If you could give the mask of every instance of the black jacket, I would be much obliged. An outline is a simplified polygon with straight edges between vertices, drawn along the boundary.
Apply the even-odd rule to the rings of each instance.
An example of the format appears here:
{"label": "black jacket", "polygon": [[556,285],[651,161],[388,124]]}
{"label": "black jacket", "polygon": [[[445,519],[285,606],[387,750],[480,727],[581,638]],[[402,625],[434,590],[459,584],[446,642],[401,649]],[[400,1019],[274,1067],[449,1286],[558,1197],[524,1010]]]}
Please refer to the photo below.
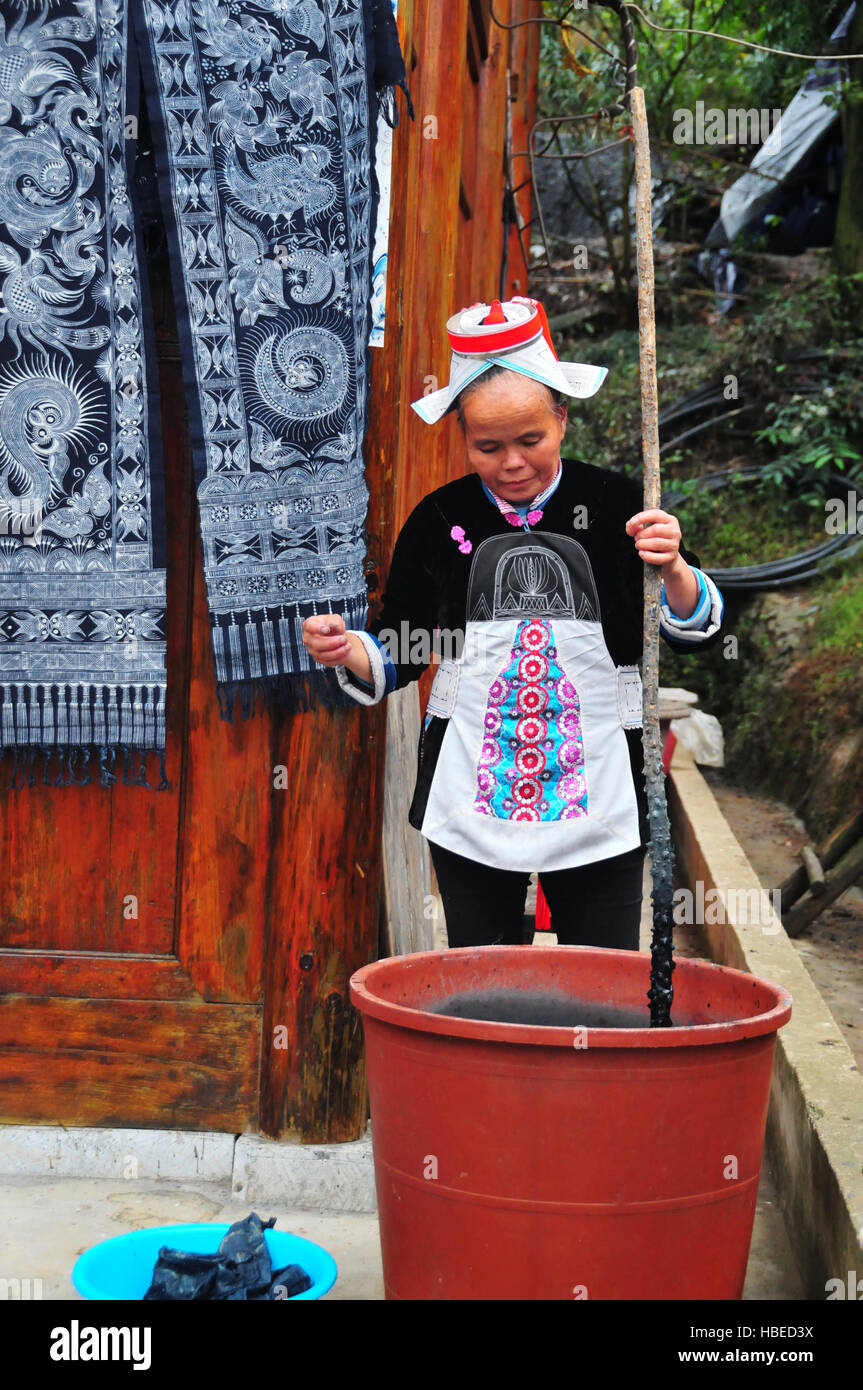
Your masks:
{"label": "black jacket", "polygon": [[[465,631],[468,581],[474,552],[481,541],[495,535],[512,534],[513,529],[484,492],[479,476],[473,472],[429,493],[415,508],[398,534],[379,618],[367,627],[375,637],[389,629],[421,634],[436,628]],[[588,554],[599,597],[603,635],[614,665],[638,664],[642,656],[643,606],[643,572],[646,566],[624,528],[627,519],[644,509],[641,487],[623,474],[575,460],[564,460],[561,480],[545,507],[536,531],[557,532],[577,540]],[[418,751],[417,782],[408,820],[419,830],[447,721],[434,717],[422,733]],[[625,729],[638,805],[642,844],[649,841],[641,729]],[[420,677],[429,662],[419,643],[413,661],[402,643],[396,653],[397,689]],[[474,549],[465,555],[450,534],[453,527],[461,527]],[[699,566],[698,556],[681,544],[680,553],[689,564]],[[699,644],[699,651],[721,640],[722,628]],[[676,650],[680,645],[662,633]]]}

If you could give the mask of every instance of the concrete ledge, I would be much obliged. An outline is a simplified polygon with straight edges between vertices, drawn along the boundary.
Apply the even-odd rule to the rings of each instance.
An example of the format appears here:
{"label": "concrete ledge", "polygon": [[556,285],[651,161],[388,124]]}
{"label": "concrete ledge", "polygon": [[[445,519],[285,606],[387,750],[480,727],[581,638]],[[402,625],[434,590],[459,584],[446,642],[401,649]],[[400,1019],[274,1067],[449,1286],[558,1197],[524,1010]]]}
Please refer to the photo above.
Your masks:
{"label": "concrete ledge", "polygon": [[317,1146],[216,1132],[23,1125],[0,1125],[0,1178],[59,1178],[199,1182],[230,1184],[233,1200],[282,1205],[294,1210],[369,1213],[377,1211],[371,1136],[353,1142]]}
{"label": "concrete ledge", "polygon": [[232,1194],[235,1200],[286,1204],[295,1209],[352,1212],[375,1212],[376,1198],[371,1138],[367,1136],[357,1141],[325,1146],[286,1144],[256,1136],[241,1136],[236,1142]]}
{"label": "concrete ledge", "polygon": [[231,1178],[235,1137],[226,1133],[139,1129],[66,1128],[58,1126],[4,1125],[0,1129],[0,1175],[88,1178],[199,1180],[227,1182]]}
{"label": "concrete ledge", "polygon": [[[792,1019],[778,1034],[767,1130],[767,1147],[775,1167],[776,1186],[790,1237],[806,1283],[807,1298],[824,1300],[828,1279],[847,1280],[848,1272],[863,1270],[863,1078],[836,1022],[809,975],[797,951],[762,892],[762,886],[693,759],[679,744],[675,750],[668,781],[668,802],[680,876],[695,894],[699,880],[705,897],[712,888],[722,894],[725,922],[700,924],[713,960],[760,976],[786,988],[793,998]],[[758,912],[748,914],[744,894],[757,894]]]}

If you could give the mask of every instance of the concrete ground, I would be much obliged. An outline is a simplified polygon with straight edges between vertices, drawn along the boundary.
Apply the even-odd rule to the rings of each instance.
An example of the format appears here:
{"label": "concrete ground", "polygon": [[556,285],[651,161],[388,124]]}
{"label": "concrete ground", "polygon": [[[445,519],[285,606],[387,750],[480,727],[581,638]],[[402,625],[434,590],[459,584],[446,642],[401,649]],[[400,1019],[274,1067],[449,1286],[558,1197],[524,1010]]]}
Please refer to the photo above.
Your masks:
{"label": "concrete ground", "polygon": [[[0,1179],[0,1228],[3,1232],[0,1278],[41,1279],[44,1300],[80,1300],[70,1277],[77,1256],[96,1242],[142,1227],[201,1221],[234,1222],[249,1215],[249,1204],[232,1198],[230,1184],[134,1180],[125,1185],[116,1180],[30,1177]],[[313,1240],[332,1253],[339,1270],[337,1282],[326,1298],[359,1301],[384,1299],[377,1216],[365,1213],[288,1211],[274,1205],[255,1203],[255,1208],[264,1220],[276,1215],[278,1228]]]}
{"label": "concrete ground", "polygon": [[[35,1177],[0,1179],[0,1228],[4,1233],[0,1258],[0,1279],[41,1280],[44,1300],[79,1300],[70,1278],[77,1256],[96,1242],[142,1227],[195,1221],[232,1222],[248,1215],[250,1205],[232,1198],[229,1184],[138,1180],[124,1184],[115,1180]],[[339,1270],[338,1280],[326,1298],[353,1301],[383,1300],[383,1287],[377,1218],[375,1214],[293,1211],[258,1202],[254,1205],[263,1219],[277,1216],[277,1227],[317,1242],[332,1253]],[[804,1296],[768,1172],[762,1175],[744,1296],[748,1300],[800,1299]]]}

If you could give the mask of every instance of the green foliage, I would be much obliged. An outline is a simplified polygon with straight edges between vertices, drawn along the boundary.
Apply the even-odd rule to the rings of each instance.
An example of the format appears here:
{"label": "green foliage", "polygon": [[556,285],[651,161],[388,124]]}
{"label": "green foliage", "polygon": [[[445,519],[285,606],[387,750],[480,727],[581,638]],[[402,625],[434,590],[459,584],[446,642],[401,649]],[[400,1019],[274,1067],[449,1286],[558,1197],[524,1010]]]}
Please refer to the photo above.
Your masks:
{"label": "green foliage", "polygon": [[[863,487],[863,325],[863,276],[841,278],[830,271],[816,274],[811,281],[755,287],[738,320],[716,324],[707,334],[701,321],[682,321],[663,327],[657,347],[660,405],[665,407],[708,382],[716,382],[730,373],[740,376],[742,400],[759,405],[760,415],[751,415],[753,434],[745,446],[745,462],[762,464],[763,474],[757,483],[746,483],[746,498],[727,489],[715,494],[698,491],[695,481],[683,483],[687,529],[703,546],[705,563],[724,565],[763,562],[824,539],[824,499],[836,491],[827,474],[846,475],[849,487]],[[567,451],[592,463],[641,475],[640,402],[637,335],[621,330],[588,347],[559,333],[561,357],[596,361],[610,369],[598,396],[571,409]],[[702,432],[661,455],[665,484],[725,468],[739,455],[742,437],[718,430]],[[808,378],[809,394],[791,386]],[[724,513],[735,495],[733,521]]]}
{"label": "green foliage", "polygon": [[[824,272],[803,283],[798,280],[791,293],[787,284],[771,284],[759,289],[747,307],[741,323],[746,345],[756,357],[784,362],[793,348],[809,349],[815,344],[851,354],[863,338],[863,274],[840,276],[826,266]],[[745,268],[745,252],[742,257]]]}
{"label": "green foliage", "polygon": [[[763,451],[765,467],[761,488],[820,509],[832,489],[826,477],[830,472],[847,474],[850,483],[863,476],[863,384],[858,366],[863,356],[863,275],[841,277],[831,272],[789,292],[787,286],[773,286],[758,296],[749,308],[736,346],[754,366],[752,387],[764,401],[764,424],[753,434]],[[804,393],[783,387],[786,378],[810,360],[813,392]]]}
{"label": "green foliage", "polygon": [[[847,0],[822,0],[817,5],[808,0],[787,0],[782,5],[758,8],[758,34],[749,32],[749,24],[753,18],[752,7],[743,7],[739,28],[724,31],[763,43],[768,46],[806,53],[825,52],[829,37],[848,7]],[[794,95],[807,71],[806,61],[789,59],[771,54],[754,54],[748,65],[748,80],[752,106],[786,106]]]}
{"label": "green foliage", "polygon": [[[600,466],[641,475],[641,417],[638,334],[623,330],[604,335],[594,344],[560,330],[554,333],[557,350],[563,360],[590,361],[608,367],[608,375],[597,395],[584,402],[570,402],[567,442],[569,453]],[[666,405],[728,369],[728,344],[723,330],[706,336],[701,322],[682,319],[672,327],[664,328],[659,336],[657,369],[660,405]],[[691,451],[662,454],[663,475],[676,478],[693,471]]]}
{"label": "green foliage", "polygon": [[[654,0],[647,11],[653,21],[672,31],[653,30],[633,12],[639,50],[638,80],[644,91],[653,148],[672,164],[706,159],[709,170],[729,166],[751,154],[748,146],[723,146],[721,151],[674,143],[676,111],[692,111],[700,100],[707,107],[773,110],[785,104],[806,72],[801,62],[777,58],[683,29],[723,30],[738,37],[819,52],[830,32],[830,19],[841,0],[829,0],[817,10],[806,0],[790,0],[769,16],[738,0]],[[587,116],[622,101],[624,82],[619,19],[613,11],[598,5],[574,5],[565,0],[544,0],[543,9],[549,22],[540,28],[539,116]],[[636,299],[632,280],[633,217],[630,199],[633,171],[633,150],[628,141],[620,145],[620,174],[613,187],[602,188],[593,180],[591,159],[566,168],[572,194],[604,238],[613,284],[613,304],[619,324],[632,326]],[[587,120],[561,128],[553,153],[576,150],[583,154],[621,137],[620,119],[600,122]],[[678,213],[687,193],[680,191]]]}
{"label": "green foliage", "polygon": [[863,653],[863,574],[860,570],[858,561],[857,572],[850,571],[839,587],[826,591],[820,607],[819,618],[813,634],[815,651],[831,651],[839,653],[854,667],[855,683],[859,688],[859,674]]}
{"label": "green foliage", "polygon": [[608,375],[597,395],[584,403],[573,401],[569,403],[566,449],[569,454],[599,466],[621,468],[621,456],[628,457],[640,468],[640,455],[637,447],[640,431],[640,397],[637,336],[630,330],[605,335],[597,344],[576,343],[563,332],[555,335],[556,346],[562,360],[590,361],[608,367]]}
{"label": "green foliage", "polygon": [[757,484],[737,474],[731,477],[727,486],[714,492],[698,489],[697,479],[679,485],[685,499],[670,508],[679,520],[686,544],[696,550],[702,563],[708,567],[732,567],[768,562],[824,542],[824,512],[815,513],[791,492],[776,497],[758,495]]}
{"label": "green foliage", "polygon": [[[644,87],[647,110],[658,138],[670,139],[673,110],[693,107],[698,99],[708,106],[773,108],[787,105],[806,73],[806,62],[754,51],[720,39],[681,32],[686,28],[708,30],[796,52],[823,52],[830,34],[847,7],[846,0],[824,0],[816,6],[809,0],[788,0],[774,7],[754,6],[744,0],[645,0],[641,7],[654,23],[679,31],[671,34],[653,30],[632,12],[639,52],[638,82]],[[559,28],[553,23],[542,27],[540,62],[540,100],[543,115],[579,114],[620,99],[622,68],[583,37],[570,33],[575,60],[591,73],[577,75],[567,66]],[[592,4],[586,11],[563,0],[547,0],[543,7],[547,18],[561,20],[593,37],[617,55],[620,51],[620,25],[614,12]]]}
{"label": "green foliage", "polygon": [[[792,491],[797,498],[813,508],[819,507],[834,488],[827,476],[830,471],[841,471],[850,465],[853,471],[863,458],[848,437],[846,421],[840,416],[838,420],[829,400],[795,394],[787,401],[767,401],[764,411],[772,417],[770,423],[755,433],[754,439],[772,444],[778,453],[767,464],[762,475],[762,489]],[[831,398],[835,398],[835,388],[828,386]]]}

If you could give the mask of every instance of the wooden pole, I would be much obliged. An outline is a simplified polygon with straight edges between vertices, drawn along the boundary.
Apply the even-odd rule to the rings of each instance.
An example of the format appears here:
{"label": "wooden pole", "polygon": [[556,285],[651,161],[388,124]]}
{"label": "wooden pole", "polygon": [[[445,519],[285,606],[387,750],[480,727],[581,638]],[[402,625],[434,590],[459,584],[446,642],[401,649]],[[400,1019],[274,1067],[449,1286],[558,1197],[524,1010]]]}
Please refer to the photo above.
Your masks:
{"label": "wooden pole", "polygon": [[[660,566],[645,565],[642,680],[644,772],[651,835],[650,846],[652,877],[653,926],[651,948],[650,1019],[652,1028],[671,1025],[673,950],[673,852],[665,792],[658,708],[659,618],[662,579]],[[655,334],[650,151],[643,89],[635,85],[628,94],[635,150],[635,204],[640,372],[644,474],[643,509],[659,508],[661,493]]]}
{"label": "wooden pole", "polygon": [[[816,850],[817,859],[822,869],[826,871],[833,867],[843,856],[863,835],[863,809],[856,812],[836,830]],[[783,918],[794,903],[806,892],[809,881],[805,866],[802,862],[780,885],[781,901],[781,913]]]}
{"label": "wooden pole", "polygon": [[786,930],[791,938],[800,935],[825,909],[858,880],[863,872],[863,838],[844,855],[827,875],[821,896],[809,895],[794,907],[783,919]]}
{"label": "wooden pole", "polygon": [[825,890],[824,871],[813,850],[808,846],[804,846],[801,851],[804,868],[807,874],[810,889],[813,894],[820,896]]}

